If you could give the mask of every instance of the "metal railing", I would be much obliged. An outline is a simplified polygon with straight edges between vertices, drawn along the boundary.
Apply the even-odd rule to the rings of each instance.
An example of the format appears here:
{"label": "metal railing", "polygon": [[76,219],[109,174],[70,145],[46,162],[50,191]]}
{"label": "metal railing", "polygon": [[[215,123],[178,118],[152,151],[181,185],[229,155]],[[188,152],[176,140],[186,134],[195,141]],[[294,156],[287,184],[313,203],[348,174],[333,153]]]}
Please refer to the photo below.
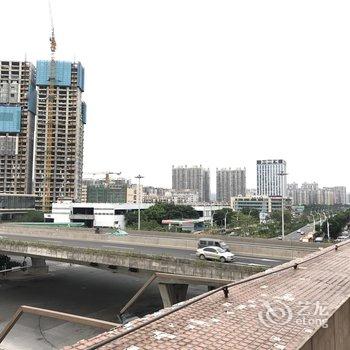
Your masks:
{"label": "metal railing", "polygon": [[176,280],[179,284],[179,281],[183,282],[187,282],[189,284],[192,282],[205,284],[212,285],[226,285],[232,282],[232,280],[228,280],[213,278],[202,277],[183,275],[155,272],[145,283],[130,300],[119,312],[119,317],[136,301],[150,284],[157,278],[164,280]]}
{"label": "metal railing", "polygon": [[105,329],[105,330],[109,330],[119,325],[118,324],[96,319],[84,317],[66,313],[45,309],[22,305],[17,310],[9,322],[0,333],[0,344],[15,325],[20,318],[24,313],[40,316],[52,318],[74,323]]}

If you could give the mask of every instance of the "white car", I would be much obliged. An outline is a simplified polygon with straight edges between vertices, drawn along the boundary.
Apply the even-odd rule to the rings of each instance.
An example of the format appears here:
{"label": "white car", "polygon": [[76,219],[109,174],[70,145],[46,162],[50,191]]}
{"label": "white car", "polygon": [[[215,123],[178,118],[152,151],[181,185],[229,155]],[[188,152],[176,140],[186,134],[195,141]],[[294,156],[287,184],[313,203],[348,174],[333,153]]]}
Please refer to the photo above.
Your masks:
{"label": "white car", "polygon": [[201,248],[197,249],[196,255],[202,260],[207,259],[214,260],[218,260],[223,263],[226,262],[230,262],[234,260],[234,254],[230,252],[228,252],[219,247],[211,246],[203,248]]}

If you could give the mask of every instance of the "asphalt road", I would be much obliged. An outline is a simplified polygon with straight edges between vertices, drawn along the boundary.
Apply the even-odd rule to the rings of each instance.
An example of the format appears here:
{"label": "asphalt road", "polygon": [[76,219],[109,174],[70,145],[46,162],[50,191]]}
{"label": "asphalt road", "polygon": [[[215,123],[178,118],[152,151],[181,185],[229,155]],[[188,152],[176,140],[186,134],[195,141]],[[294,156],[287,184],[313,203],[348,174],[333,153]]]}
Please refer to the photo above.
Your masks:
{"label": "asphalt road", "polygon": [[[4,232],[0,232],[0,235],[5,238],[26,241],[31,241],[47,243],[51,243],[56,245],[65,246],[91,248],[97,249],[100,248],[124,251],[130,251],[138,253],[157,255],[166,255],[174,257],[193,259],[196,259],[195,251],[183,249],[171,248],[167,248],[156,246],[147,246],[127,243],[127,244],[116,242],[115,243],[95,241],[63,239],[61,238],[49,238],[37,237],[30,235],[18,235]],[[266,266],[270,267],[280,265],[288,260],[276,259],[272,259],[237,255],[235,257],[235,262],[251,266],[258,265]]]}
{"label": "asphalt road", "polygon": [[[295,240],[299,241],[302,236],[301,234],[296,231],[293,232],[285,236],[285,239],[294,240]],[[304,232],[304,234],[303,236],[307,234],[308,233],[313,231],[313,225],[311,224],[312,225],[307,225],[299,229]]]}

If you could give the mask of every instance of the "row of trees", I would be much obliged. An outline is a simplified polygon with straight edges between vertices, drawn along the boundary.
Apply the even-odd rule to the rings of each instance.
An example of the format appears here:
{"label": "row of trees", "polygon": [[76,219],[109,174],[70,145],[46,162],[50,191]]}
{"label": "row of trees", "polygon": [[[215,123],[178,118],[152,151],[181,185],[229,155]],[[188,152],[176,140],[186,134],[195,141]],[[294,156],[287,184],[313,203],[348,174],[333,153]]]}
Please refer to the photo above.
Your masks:
{"label": "row of trees", "polygon": [[[259,211],[254,209],[244,209],[239,212],[234,212],[229,208],[224,208],[215,212],[213,219],[214,227],[223,227],[226,219],[226,227],[240,235],[250,235],[266,237],[273,237],[281,234],[281,211],[275,211],[271,213],[270,218],[266,224],[260,224],[259,215]],[[167,219],[195,219],[199,218],[199,213],[190,206],[186,205],[179,205],[163,203],[159,203],[147,209],[141,211],[141,225],[142,229],[151,230],[166,231],[168,227],[162,224],[162,220]],[[286,210],[284,213],[285,229],[287,233],[297,229],[301,227],[307,223],[307,216],[302,216],[297,218],[293,218],[290,211]],[[138,211],[131,211],[126,214],[125,218],[128,227],[133,228],[137,228],[138,220]]]}
{"label": "row of trees", "polygon": [[[343,229],[347,227],[350,221],[350,209],[343,211],[336,214],[332,217],[328,219],[329,225],[329,230],[330,238],[335,239],[340,235],[343,230]],[[321,229],[324,234],[327,234],[327,223],[325,220],[322,225]]]}
{"label": "row of trees", "polygon": [[[141,211],[141,221],[143,229],[154,230],[166,230],[166,227],[162,223],[162,219],[196,219],[200,217],[197,211],[195,211],[193,207],[185,205],[179,205],[164,203],[159,203],[147,209]],[[138,211],[132,211],[127,213],[125,217],[127,225],[132,228],[136,228],[138,221]]]}
{"label": "row of trees", "polygon": [[[259,215],[259,211],[255,209],[249,209],[245,208],[239,212],[234,212],[230,209],[225,208],[216,212],[214,216],[214,223],[220,226],[224,226],[225,217],[226,215],[226,223],[227,227],[233,229],[238,235],[251,235],[265,237],[274,237],[281,234],[281,218],[282,214],[281,211],[273,211],[269,216],[269,218],[266,223],[260,225]],[[284,212],[285,232],[288,233],[300,228],[308,223],[308,219],[306,215],[301,215],[293,217],[291,212],[289,210],[285,210]]]}

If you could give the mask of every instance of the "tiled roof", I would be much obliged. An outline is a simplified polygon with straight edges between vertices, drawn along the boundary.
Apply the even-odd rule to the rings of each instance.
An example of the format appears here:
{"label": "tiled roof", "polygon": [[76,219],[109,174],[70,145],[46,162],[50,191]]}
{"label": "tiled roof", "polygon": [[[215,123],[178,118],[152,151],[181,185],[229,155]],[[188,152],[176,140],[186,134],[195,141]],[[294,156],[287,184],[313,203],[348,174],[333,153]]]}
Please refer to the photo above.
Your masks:
{"label": "tiled roof", "polygon": [[[222,290],[217,290],[176,305],[119,327],[109,332],[103,333],[89,340],[83,340],[72,346],[64,347],[65,350],[79,349],[84,350],[105,340],[110,340],[107,344],[98,346],[97,349],[140,350],[153,350],[158,349],[177,350],[181,349],[202,350],[219,349],[223,350],[244,349],[264,349],[284,350],[299,349],[322,325],[350,296],[350,244],[341,243],[336,250],[334,245],[301,259],[295,260],[253,276],[228,287],[229,295],[226,299]],[[292,267],[298,262],[297,269]]]}

